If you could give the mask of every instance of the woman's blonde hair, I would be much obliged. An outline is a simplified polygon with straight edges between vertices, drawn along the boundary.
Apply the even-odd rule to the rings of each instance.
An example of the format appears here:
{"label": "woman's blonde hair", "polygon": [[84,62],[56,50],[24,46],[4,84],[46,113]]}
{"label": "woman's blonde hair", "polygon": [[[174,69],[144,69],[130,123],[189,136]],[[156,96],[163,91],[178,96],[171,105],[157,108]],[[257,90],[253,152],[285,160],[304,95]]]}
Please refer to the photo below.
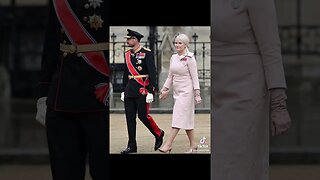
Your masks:
{"label": "woman's blonde hair", "polygon": [[180,33],[176,35],[175,38],[175,39],[179,39],[180,40],[185,44],[186,44],[187,48],[189,45],[190,39],[189,38],[186,34]]}

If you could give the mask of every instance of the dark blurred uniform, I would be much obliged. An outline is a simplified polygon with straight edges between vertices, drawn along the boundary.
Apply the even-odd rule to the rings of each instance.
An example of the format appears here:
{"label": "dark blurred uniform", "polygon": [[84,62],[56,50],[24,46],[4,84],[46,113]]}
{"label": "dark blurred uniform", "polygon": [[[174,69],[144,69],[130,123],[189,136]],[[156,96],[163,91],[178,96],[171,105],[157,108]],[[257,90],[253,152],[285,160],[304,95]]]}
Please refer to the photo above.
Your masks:
{"label": "dark blurred uniform", "polygon": [[109,37],[107,1],[69,0],[49,0],[49,19],[44,47],[43,51],[41,77],[39,98],[43,97],[47,97],[47,109],[45,122],[47,133],[53,180],[73,180],[84,179],[86,161],[88,156],[90,170],[90,174],[94,180],[104,180],[109,179],[108,167],[109,133],[108,131],[109,119],[108,93],[109,89],[108,43],[107,42]]}
{"label": "dark blurred uniform", "polygon": [[[149,103],[146,102],[146,98],[153,95],[155,91],[156,71],[154,59],[154,56],[150,49],[141,46],[139,42],[143,35],[135,31],[128,29],[128,33],[126,37],[128,42],[132,37],[138,39],[134,45],[137,49],[133,48],[125,52],[126,62],[125,69],[123,75],[123,86],[125,109],[127,124],[128,133],[129,139],[127,147],[124,151],[120,153],[125,154],[137,152],[136,131],[136,115],[138,112],[138,117],[142,122],[149,130],[155,137],[155,141],[154,150],[156,150],[161,146],[163,139],[164,131],[160,129],[154,120],[149,114],[149,110],[150,104],[153,100]],[[127,43],[132,46],[134,44]]]}

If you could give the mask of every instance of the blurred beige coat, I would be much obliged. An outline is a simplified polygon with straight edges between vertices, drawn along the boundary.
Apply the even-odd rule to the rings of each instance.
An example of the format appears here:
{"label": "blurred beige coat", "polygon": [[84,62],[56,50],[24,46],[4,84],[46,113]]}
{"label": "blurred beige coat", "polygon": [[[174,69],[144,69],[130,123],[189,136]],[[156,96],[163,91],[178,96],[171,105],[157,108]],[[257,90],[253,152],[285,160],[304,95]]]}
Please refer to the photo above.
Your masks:
{"label": "blurred beige coat", "polygon": [[211,22],[213,44],[212,49],[212,117],[212,154],[211,165],[212,171],[211,180],[268,180],[269,168],[269,94],[268,89],[281,87],[286,89],[286,85],[281,54],[281,47],[278,32],[277,18],[273,0],[212,0],[212,24]]}

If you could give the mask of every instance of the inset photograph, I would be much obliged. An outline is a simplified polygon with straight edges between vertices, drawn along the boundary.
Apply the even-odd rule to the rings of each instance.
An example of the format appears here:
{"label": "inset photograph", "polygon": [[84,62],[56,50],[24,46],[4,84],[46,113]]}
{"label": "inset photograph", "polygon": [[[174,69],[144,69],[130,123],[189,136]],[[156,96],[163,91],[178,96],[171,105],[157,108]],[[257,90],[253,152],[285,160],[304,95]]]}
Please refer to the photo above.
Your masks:
{"label": "inset photograph", "polygon": [[110,154],[210,154],[210,87],[210,26],[110,26],[110,55],[111,81],[109,106],[110,104]]}

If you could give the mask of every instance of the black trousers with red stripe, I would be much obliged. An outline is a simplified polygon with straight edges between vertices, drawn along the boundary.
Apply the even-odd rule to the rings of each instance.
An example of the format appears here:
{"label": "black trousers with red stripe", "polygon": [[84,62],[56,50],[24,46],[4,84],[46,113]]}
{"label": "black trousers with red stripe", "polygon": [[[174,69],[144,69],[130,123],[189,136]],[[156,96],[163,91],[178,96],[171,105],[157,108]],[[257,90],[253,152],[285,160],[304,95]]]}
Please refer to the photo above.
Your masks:
{"label": "black trousers with red stripe", "polygon": [[55,111],[49,108],[48,107],[46,117],[46,128],[52,174],[53,180],[85,180],[86,165],[88,161],[90,175],[93,180],[105,180],[109,179],[109,148],[109,133],[108,129],[109,119],[109,110],[94,112],[86,112],[72,113]]}
{"label": "black trousers with red stripe", "polygon": [[134,148],[132,149],[137,149],[136,134],[136,118],[138,114],[138,117],[141,121],[149,130],[155,137],[160,137],[161,130],[156,123],[150,114],[149,108],[150,104],[146,102],[146,96],[142,96],[138,97],[125,97],[124,106],[125,104],[125,112],[127,125],[128,135],[129,138],[127,147]]}

